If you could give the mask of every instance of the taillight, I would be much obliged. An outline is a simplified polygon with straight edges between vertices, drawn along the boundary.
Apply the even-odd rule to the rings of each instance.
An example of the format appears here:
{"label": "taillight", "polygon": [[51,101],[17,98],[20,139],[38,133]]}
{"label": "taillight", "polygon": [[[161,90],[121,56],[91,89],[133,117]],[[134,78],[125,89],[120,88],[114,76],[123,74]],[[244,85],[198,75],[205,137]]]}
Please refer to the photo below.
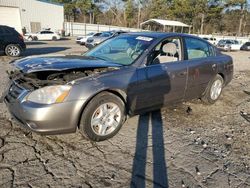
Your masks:
{"label": "taillight", "polygon": [[18,38],[22,40],[24,40],[23,36],[21,35],[19,35]]}

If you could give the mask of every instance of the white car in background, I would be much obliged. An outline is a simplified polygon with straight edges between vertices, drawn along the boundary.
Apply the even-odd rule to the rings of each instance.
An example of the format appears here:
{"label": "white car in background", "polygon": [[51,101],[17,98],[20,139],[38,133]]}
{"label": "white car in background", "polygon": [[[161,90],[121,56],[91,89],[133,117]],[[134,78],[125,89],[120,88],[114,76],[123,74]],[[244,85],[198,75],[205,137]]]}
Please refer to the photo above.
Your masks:
{"label": "white car in background", "polygon": [[36,33],[29,33],[25,34],[25,38],[30,41],[37,40],[60,40],[61,36],[60,38],[60,35],[54,32],[48,30],[44,30]]}
{"label": "white car in background", "polygon": [[76,43],[80,44],[81,45],[85,45],[85,43],[86,43],[88,38],[93,37],[95,37],[101,35],[101,32],[97,32],[97,33],[92,32],[90,33],[89,33],[85,36],[78,36],[76,39]]}
{"label": "white car in background", "polygon": [[232,44],[226,45],[226,48],[228,48],[228,51],[236,51],[241,50],[239,49],[243,46],[242,45],[239,41],[235,40],[232,40]]}
{"label": "white car in background", "polygon": [[217,47],[218,47],[226,51],[236,51],[240,50],[240,49],[242,45],[238,40],[222,39],[224,40],[220,40],[217,45]]}

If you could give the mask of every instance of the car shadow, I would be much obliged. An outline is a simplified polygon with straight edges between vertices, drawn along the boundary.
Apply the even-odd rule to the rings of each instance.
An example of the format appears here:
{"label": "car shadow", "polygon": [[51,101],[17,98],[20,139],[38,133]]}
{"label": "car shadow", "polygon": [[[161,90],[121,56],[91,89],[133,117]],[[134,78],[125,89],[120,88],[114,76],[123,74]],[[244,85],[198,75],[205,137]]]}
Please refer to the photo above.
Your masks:
{"label": "car shadow", "polygon": [[[153,187],[161,187],[168,188],[168,179],[166,161],[164,144],[163,125],[162,115],[160,109],[167,104],[169,95],[171,90],[171,86],[170,77],[165,66],[154,60],[155,58],[155,54],[151,54],[146,61],[150,63],[142,68],[138,69],[136,74],[137,80],[135,89],[132,84],[133,91],[127,99],[131,111],[141,115],[139,116],[136,139],[136,144],[135,153],[133,161],[132,174],[130,185],[130,187],[136,188],[138,187],[142,188],[150,186],[146,184],[152,184]],[[148,113],[141,113],[147,108]],[[148,161],[152,159],[152,163]],[[128,88],[128,94],[130,89]],[[151,172],[149,174],[145,172]]]}
{"label": "car shadow", "polygon": [[[162,119],[161,112],[162,111],[158,110],[153,112],[142,115],[140,115],[139,120],[137,131],[137,135],[136,148],[133,164],[132,176],[130,186],[134,188],[138,187],[142,187],[142,188],[146,187],[146,180],[149,180],[153,187],[161,187],[168,188],[168,180],[166,163],[165,158],[164,140],[163,133],[163,124]],[[148,138],[150,127],[150,121],[151,119],[152,138],[153,166],[152,172],[153,176],[152,180],[146,176],[146,168],[148,163],[147,160],[147,151],[151,144],[148,143],[149,139]]]}
{"label": "car shadow", "polygon": [[55,53],[67,50],[67,49],[71,49],[70,48],[62,47],[46,47],[44,48],[27,48],[26,51],[23,52],[22,55],[23,56],[37,55],[41,55],[46,54]]}
{"label": "car shadow", "polygon": [[60,40],[72,40],[69,38],[65,37],[61,37]]}
{"label": "car shadow", "polygon": [[34,41],[26,41],[25,44],[29,46],[30,45],[39,45],[48,44],[46,42]]}

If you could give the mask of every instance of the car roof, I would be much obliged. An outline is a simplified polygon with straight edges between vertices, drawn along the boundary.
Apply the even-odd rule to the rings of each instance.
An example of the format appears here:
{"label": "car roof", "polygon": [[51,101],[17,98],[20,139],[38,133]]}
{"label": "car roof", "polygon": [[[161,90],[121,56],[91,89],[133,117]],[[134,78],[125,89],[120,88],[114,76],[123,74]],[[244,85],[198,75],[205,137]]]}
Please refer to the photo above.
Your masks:
{"label": "car roof", "polygon": [[41,30],[38,32],[48,31],[52,32],[54,31],[48,30]]}
{"label": "car roof", "polygon": [[194,35],[187,34],[181,33],[164,32],[163,32],[132,32],[128,33],[121,34],[123,35],[129,35],[142,36],[156,38],[161,38],[163,39],[167,37],[173,37],[171,36],[175,37],[177,36],[184,37],[190,37],[199,39],[203,40],[205,40],[201,38]]}
{"label": "car roof", "polygon": [[5,25],[0,25],[0,27],[4,27],[13,29],[15,28]]}

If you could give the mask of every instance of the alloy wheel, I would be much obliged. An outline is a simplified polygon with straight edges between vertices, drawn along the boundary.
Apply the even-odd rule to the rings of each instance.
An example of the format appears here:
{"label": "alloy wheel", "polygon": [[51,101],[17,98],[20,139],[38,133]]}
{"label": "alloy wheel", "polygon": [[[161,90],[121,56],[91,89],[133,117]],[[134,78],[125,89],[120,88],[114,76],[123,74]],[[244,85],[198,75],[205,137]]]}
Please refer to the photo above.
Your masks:
{"label": "alloy wheel", "polygon": [[121,111],[118,105],[114,103],[103,103],[105,104],[101,104],[94,112],[91,119],[91,127],[92,129],[95,133],[96,134],[100,136],[105,136],[110,134],[115,131],[117,127],[118,127],[121,120]]}
{"label": "alloy wheel", "polygon": [[20,52],[20,49],[16,46],[12,45],[14,46],[10,46],[7,48],[7,52],[9,55],[14,57],[19,56]]}
{"label": "alloy wheel", "polygon": [[221,80],[216,80],[212,85],[210,93],[210,96],[212,100],[217,100],[220,95],[222,90],[223,84]]}

